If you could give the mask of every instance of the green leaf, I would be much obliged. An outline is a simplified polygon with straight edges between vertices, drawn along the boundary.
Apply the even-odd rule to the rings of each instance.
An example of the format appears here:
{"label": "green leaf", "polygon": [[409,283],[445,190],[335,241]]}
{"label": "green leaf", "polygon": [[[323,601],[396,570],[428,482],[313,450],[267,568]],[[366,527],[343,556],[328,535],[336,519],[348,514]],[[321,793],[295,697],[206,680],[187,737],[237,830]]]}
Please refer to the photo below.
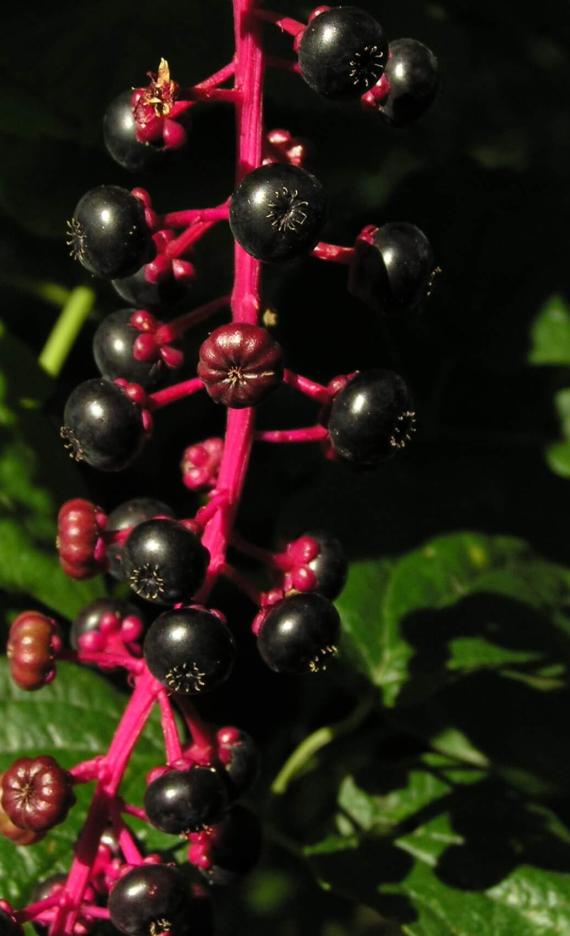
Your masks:
{"label": "green leaf", "polygon": [[555,295],[550,298],[542,308],[535,320],[531,332],[531,348],[529,354],[530,363],[540,365],[570,365],[570,309],[563,297]]}
{"label": "green leaf", "polygon": [[55,519],[60,505],[64,500],[84,493],[83,484],[77,469],[64,451],[55,428],[43,413],[42,407],[49,397],[52,385],[27,349],[2,329],[0,333],[0,589],[23,596],[27,600],[40,602],[58,613],[72,618],[85,604],[104,593],[102,581],[78,582],[67,577],[60,568],[55,547],[56,526]]}
{"label": "green leaf", "polygon": [[322,886],[347,897],[365,902],[387,917],[399,921],[410,936],[480,936],[483,932],[499,936],[567,936],[570,932],[570,832],[550,811],[527,801],[475,769],[460,768],[445,758],[432,754],[419,763],[378,770],[372,765],[358,778],[347,776],[338,790],[337,827],[345,832],[332,832],[321,841],[305,847],[305,853]]}
{"label": "green leaf", "polygon": [[548,446],[545,453],[547,463],[553,472],[566,479],[570,479],[570,441],[555,442]]}
{"label": "green leaf", "polygon": [[532,554],[524,542],[508,537],[490,537],[473,533],[459,533],[439,537],[395,561],[382,560],[354,563],[345,589],[337,603],[343,623],[343,650],[348,660],[375,685],[381,689],[384,704],[412,703],[431,694],[445,683],[478,670],[511,668],[534,672],[554,658],[568,659],[568,622],[564,609],[570,597],[570,572]]}
{"label": "green leaf", "polygon": [[[82,760],[105,754],[128,698],[93,671],[67,663],[59,664],[55,681],[40,691],[32,693],[21,691],[12,683],[5,660],[0,660],[0,770],[5,770],[17,757],[49,754],[68,769]],[[65,822],[51,831],[38,844],[22,848],[0,837],[0,877],[3,897],[19,905],[28,900],[34,884],[51,874],[66,871],[72,859],[73,845],[84,821],[94,784],[77,786],[77,801]],[[153,767],[165,761],[159,717],[157,713],[150,720],[130,762],[128,775],[121,791],[128,801],[141,804],[145,786],[145,775]],[[173,839],[135,823],[142,839],[148,842],[148,848],[172,848]]]}

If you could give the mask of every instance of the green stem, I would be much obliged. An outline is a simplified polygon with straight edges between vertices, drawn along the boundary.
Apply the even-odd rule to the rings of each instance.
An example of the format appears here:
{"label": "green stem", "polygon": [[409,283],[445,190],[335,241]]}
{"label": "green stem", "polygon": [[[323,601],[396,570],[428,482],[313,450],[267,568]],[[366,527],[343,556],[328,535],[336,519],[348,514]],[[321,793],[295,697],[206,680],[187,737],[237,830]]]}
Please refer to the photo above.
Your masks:
{"label": "green stem", "polygon": [[95,298],[94,290],[81,286],[76,288],[70,293],[38,359],[39,364],[47,373],[54,377],[58,376],[77,337],[86,319],[92,310]]}
{"label": "green stem", "polygon": [[286,790],[289,784],[298,773],[306,767],[311,758],[320,750],[334,741],[356,729],[363,721],[373,707],[374,700],[373,696],[367,696],[353,711],[349,716],[334,725],[322,727],[304,739],[287,760],[272,783],[271,790],[274,795],[282,795]]}

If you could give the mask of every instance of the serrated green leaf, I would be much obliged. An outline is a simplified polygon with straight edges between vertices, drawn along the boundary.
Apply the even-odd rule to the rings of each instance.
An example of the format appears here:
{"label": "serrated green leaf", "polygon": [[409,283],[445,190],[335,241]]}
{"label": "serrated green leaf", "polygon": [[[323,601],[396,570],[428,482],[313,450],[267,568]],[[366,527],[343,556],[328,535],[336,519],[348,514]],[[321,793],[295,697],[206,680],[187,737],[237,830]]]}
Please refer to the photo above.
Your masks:
{"label": "serrated green leaf", "polygon": [[393,562],[382,560],[356,563],[351,569],[346,588],[337,602],[343,623],[343,648],[349,661],[382,691],[383,702],[390,707],[398,702],[411,703],[432,693],[448,681],[480,669],[539,668],[558,654],[568,659],[568,623],[564,610],[570,597],[570,574],[563,568],[533,555],[525,544],[513,538],[463,533],[439,537]]}
{"label": "serrated green leaf", "polygon": [[476,769],[461,768],[434,754],[421,762],[384,770],[381,776],[373,769],[360,778],[346,777],[338,793],[339,818],[352,823],[352,831],[346,835],[332,833],[304,850],[321,885],[347,897],[365,902],[387,917],[401,923],[405,932],[417,936],[479,936],[482,932],[500,936],[566,936],[570,931],[570,832],[548,809],[524,800]]}
{"label": "serrated green leaf", "polygon": [[[108,681],[89,669],[65,663],[59,664],[55,681],[38,692],[23,692],[12,683],[6,661],[0,659],[0,770],[5,770],[17,757],[50,754],[67,769],[83,760],[105,753],[127,702],[127,696],[110,685]],[[74,843],[84,821],[94,784],[77,787],[77,801],[65,822],[48,833],[43,840],[32,846],[19,847],[0,837],[0,876],[2,896],[20,905],[28,899],[35,883],[51,874],[66,871],[71,861]],[[140,744],[135,748],[121,792],[128,801],[141,805],[145,786],[145,776],[152,767],[164,762],[164,750],[158,713],[149,720]],[[139,835],[151,849],[171,848],[179,843],[175,839],[135,822]]]}
{"label": "serrated green leaf", "polygon": [[570,365],[570,309],[566,301],[560,296],[552,296],[541,309],[534,322],[531,333],[531,348],[529,354],[530,363],[540,365]]}

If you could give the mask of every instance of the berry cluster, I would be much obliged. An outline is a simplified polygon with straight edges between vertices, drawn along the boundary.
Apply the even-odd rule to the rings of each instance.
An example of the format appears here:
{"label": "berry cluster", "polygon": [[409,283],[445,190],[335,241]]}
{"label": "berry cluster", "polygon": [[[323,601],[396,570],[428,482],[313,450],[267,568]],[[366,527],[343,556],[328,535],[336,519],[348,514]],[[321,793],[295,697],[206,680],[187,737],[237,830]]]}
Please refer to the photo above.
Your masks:
{"label": "berry cluster", "polygon": [[[416,427],[411,392],[401,375],[381,368],[336,376],[324,386],[287,368],[286,353],[261,323],[261,266],[310,257],[347,266],[349,292],[383,315],[420,304],[429,292],[434,272],[433,252],[425,235],[412,224],[394,222],[362,229],[350,247],[320,241],[327,214],[327,197],[321,182],[303,167],[309,146],[286,130],[263,131],[263,74],[266,64],[298,73],[317,94],[339,101],[357,101],[398,127],[422,115],[437,89],[437,62],[428,48],[410,38],[389,42],[376,18],[356,7],[317,7],[305,23],[257,7],[255,0],[233,0],[237,40],[234,60],[201,83],[185,89],[173,79],[164,58],[146,86],[118,95],[104,115],[104,139],[108,152],[123,168],[139,171],[162,161],[187,141],[190,110],[201,100],[235,104],[239,128],[236,187],[219,206],[159,213],[146,190],[100,185],[82,196],[67,227],[70,253],[90,273],[110,280],[126,306],[108,316],[96,331],[92,351],[99,374],[74,388],[65,406],[61,436],[71,456],[95,468],[113,472],[129,467],[151,436],[156,411],[203,391],[228,413],[225,436],[191,443],[181,455],[182,481],[189,489],[205,491],[203,504],[192,517],[177,517],[167,503],[139,496],[106,510],[84,499],[69,500],[59,511],[57,544],[63,570],[77,580],[106,572],[132,590],[134,603],[111,597],[92,602],[74,619],[66,648],[58,624],[36,611],[24,612],[11,625],[8,652],[13,679],[24,689],[35,690],[54,679],[58,657],[128,675],[133,691],[107,753],[65,771],[50,757],[17,760],[1,777],[0,831],[22,846],[30,844],[67,816],[76,783],[96,782],[93,800],[69,874],[38,883],[32,905],[16,912],[2,902],[0,924],[4,936],[16,936],[25,920],[56,936],[84,936],[98,920],[108,920],[126,936],[211,932],[210,908],[201,885],[190,886],[180,868],[155,854],[143,855],[127,821],[131,814],[188,843],[188,861],[211,884],[227,884],[251,868],[260,851],[261,837],[257,817],[237,801],[255,782],[258,760],[254,741],[239,728],[207,725],[196,711],[193,698],[215,690],[229,678],[237,656],[232,624],[208,602],[215,583],[223,576],[244,592],[255,606],[252,629],[262,661],[277,673],[295,676],[323,671],[337,652],[342,624],[333,602],[344,585],[347,567],[341,544],[325,530],[306,531],[274,552],[248,542],[237,532],[235,522],[253,443],[320,443],[326,456],[363,468],[374,467],[406,447]],[[170,306],[188,296],[195,273],[192,250],[215,224],[228,222],[236,244],[233,292],[172,317]],[[125,803],[118,791],[132,752],[154,707],[160,710],[166,757],[148,776],[143,805]],[[318,405],[314,425],[298,429],[256,430],[254,408],[285,384]],[[168,377],[186,365],[181,340],[191,327],[229,310],[232,319],[213,329],[200,347],[196,372],[174,384]],[[268,22],[291,35],[294,58],[265,60],[262,36]],[[262,591],[229,558],[230,552],[259,562],[266,578]]]}

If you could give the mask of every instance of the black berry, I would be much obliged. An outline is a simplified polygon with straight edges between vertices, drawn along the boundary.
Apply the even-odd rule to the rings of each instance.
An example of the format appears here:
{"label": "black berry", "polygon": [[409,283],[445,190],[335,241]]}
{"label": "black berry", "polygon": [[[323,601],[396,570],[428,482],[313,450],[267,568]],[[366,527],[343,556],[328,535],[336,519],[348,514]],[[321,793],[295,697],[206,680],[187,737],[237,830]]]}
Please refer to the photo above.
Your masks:
{"label": "black berry", "polygon": [[262,839],[260,823],[254,813],[240,805],[235,805],[219,823],[214,826],[209,834],[208,852],[212,863],[209,868],[200,870],[210,884],[225,886],[233,883],[253,868],[258,861],[261,849]]}
{"label": "black berry", "polygon": [[259,770],[259,753],[256,745],[250,735],[240,729],[228,727],[219,730],[217,734],[218,746],[218,756],[223,766],[233,799],[237,798],[254,784]]}
{"label": "black berry", "polygon": [[203,343],[200,348],[197,372],[212,399],[229,407],[240,408],[256,405],[281,383],[283,370],[281,348],[265,328],[250,324],[233,323],[218,327]]}
{"label": "black berry", "polygon": [[297,675],[324,670],[328,661],[336,652],[340,628],[340,618],[333,604],[323,596],[317,593],[295,594],[282,600],[271,609],[263,622],[258,638],[258,647],[262,657],[269,667],[277,672]]}
{"label": "black berry", "polygon": [[131,321],[135,309],[128,308],[119,310],[105,317],[95,332],[93,343],[93,353],[96,365],[102,375],[111,379],[122,378],[130,382],[137,383],[146,388],[155,387],[164,374],[165,367],[160,357],[149,360],[137,360],[133,355],[133,345],[142,332],[134,326]]}
{"label": "black berry", "polygon": [[228,794],[222,775],[213,768],[196,766],[187,771],[173,770],[163,774],[151,782],[147,788],[144,799],[145,810],[152,824],[166,833],[179,834],[202,830],[218,821],[228,806]]}
{"label": "black berry", "polygon": [[434,99],[438,86],[438,62],[431,50],[420,42],[408,37],[390,42],[388,61],[385,74],[389,84],[389,94],[378,106],[379,113],[391,124],[398,127],[406,125],[418,119],[428,108]]}
{"label": "black berry", "polygon": [[339,456],[361,467],[372,466],[394,454],[406,446],[415,430],[415,415],[408,387],[402,378],[394,372],[380,369],[357,374],[333,399],[328,422],[331,443]]}
{"label": "black berry", "polygon": [[227,625],[216,615],[206,610],[195,608],[167,611],[152,623],[145,639],[144,653],[148,667],[155,677],[172,692],[191,695],[213,691],[228,678],[233,667],[235,658],[235,646],[233,637]]}
{"label": "black berry", "polygon": [[370,241],[361,238],[357,240],[349,274],[349,291],[368,305],[382,312],[390,312],[415,306],[427,295],[434,268],[434,258],[432,248],[425,234],[413,224],[402,222],[391,222],[376,231]]}
{"label": "black berry", "polygon": [[323,96],[334,99],[349,99],[361,96],[379,81],[385,69],[388,53],[388,43],[382,26],[367,12],[355,7],[346,6],[333,8],[315,17],[303,32],[299,48],[299,63],[303,77],[312,89]]}
{"label": "black berry", "polygon": [[[145,521],[158,516],[173,518],[175,513],[167,504],[155,498],[142,497],[131,499],[118,506],[108,516],[106,532],[110,534],[133,528]],[[116,542],[107,545],[107,554],[110,575],[118,579],[124,579],[123,558],[124,544]]]}
{"label": "black berry", "polygon": [[78,260],[90,272],[109,279],[130,275],[150,258],[152,241],[145,221],[143,206],[128,190],[120,187],[103,185],[89,191],[80,200],[68,225],[70,251],[73,258]]}
{"label": "black berry", "polygon": [[116,471],[125,468],[136,458],[144,444],[146,437],[140,408],[112,381],[100,378],[86,381],[80,384],[72,391],[64,409],[64,424],[60,431],[65,447],[76,461],[85,461],[93,467],[101,470]]}
{"label": "black berry", "polygon": [[105,146],[111,157],[120,165],[129,171],[136,172],[147,169],[159,162],[162,156],[160,149],[149,143],[140,142],[136,135],[136,125],[132,101],[133,93],[130,89],[116,96],[107,109],[103,119],[103,133]]}
{"label": "black berry", "polygon": [[103,597],[90,602],[73,620],[70,631],[70,642],[73,649],[78,649],[80,638],[85,634],[97,632],[105,615],[113,615],[119,623],[128,615],[140,616],[138,609],[123,600],[110,597]]}
{"label": "black berry", "polygon": [[317,541],[319,548],[319,553],[308,565],[315,575],[317,579],[315,590],[329,599],[334,600],[341,592],[345,584],[348,571],[348,564],[345,552],[340,541],[325,531],[310,531],[306,535]]}
{"label": "black berry", "polygon": [[248,253],[260,260],[273,262],[286,261],[308,253],[317,242],[326,215],[326,198],[320,182],[312,175],[300,168],[284,164],[274,164],[261,167],[246,175],[232,198],[230,213],[230,225],[235,238]]}
{"label": "black berry", "polygon": [[208,554],[196,534],[180,523],[171,519],[151,519],[140,524],[133,529],[127,540],[123,550],[123,564],[125,577],[136,594],[148,601],[165,605],[188,601],[203,581],[208,560]]}
{"label": "black berry", "polygon": [[147,309],[151,307],[166,306],[171,305],[176,302],[187,293],[188,289],[187,285],[172,278],[165,278],[156,283],[152,283],[147,280],[145,274],[146,267],[143,266],[132,275],[112,280],[112,285],[119,296],[126,302],[139,309]]}
{"label": "black berry", "polygon": [[173,936],[185,932],[188,926],[187,916],[189,911],[190,893],[182,875],[176,867],[157,864],[148,864],[139,866],[127,872],[113,887],[109,895],[108,906],[111,923],[121,932],[129,936],[155,936],[159,933],[169,932]]}
{"label": "black berry", "polygon": [[0,907],[0,936],[23,936],[23,930],[14,918],[3,909]]}

